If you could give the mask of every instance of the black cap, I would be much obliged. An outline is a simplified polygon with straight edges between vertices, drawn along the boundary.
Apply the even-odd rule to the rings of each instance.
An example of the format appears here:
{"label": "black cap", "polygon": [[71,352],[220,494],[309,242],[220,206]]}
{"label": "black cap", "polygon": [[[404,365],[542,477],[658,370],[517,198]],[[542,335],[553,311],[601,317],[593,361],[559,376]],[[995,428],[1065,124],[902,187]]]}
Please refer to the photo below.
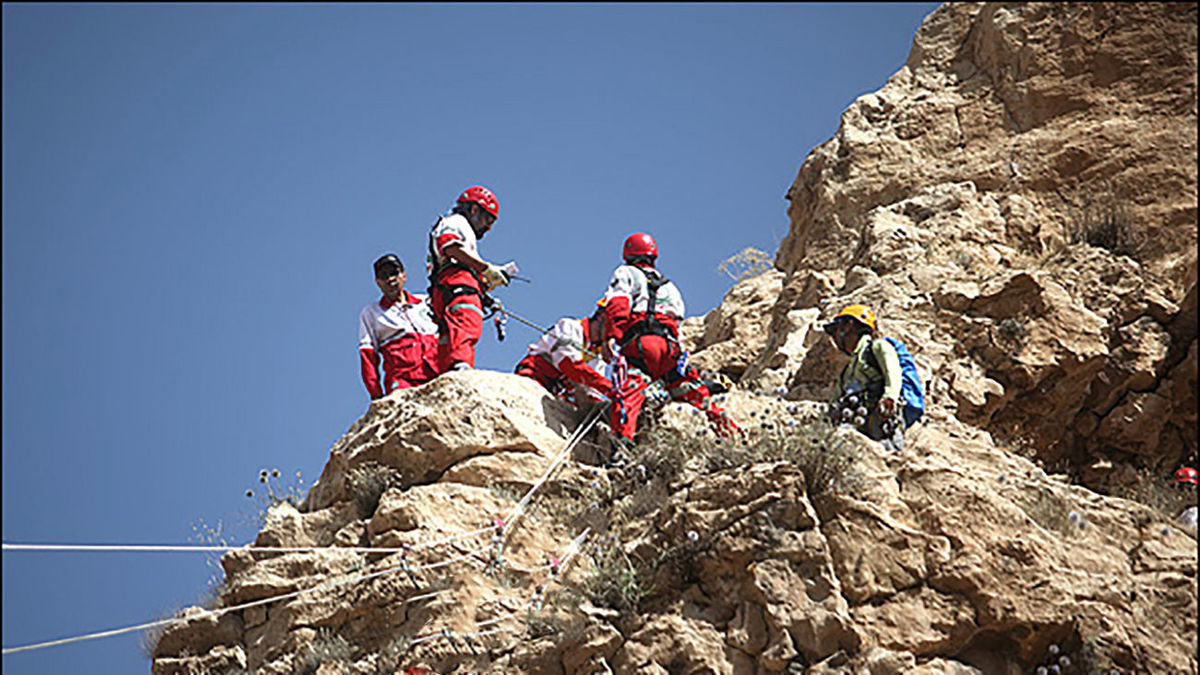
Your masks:
{"label": "black cap", "polygon": [[376,278],[384,278],[392,273],[393,269],[400,271],[404,271],[404,267],[399,257],[391,253],[387,253],[374,262],[374,270]]}

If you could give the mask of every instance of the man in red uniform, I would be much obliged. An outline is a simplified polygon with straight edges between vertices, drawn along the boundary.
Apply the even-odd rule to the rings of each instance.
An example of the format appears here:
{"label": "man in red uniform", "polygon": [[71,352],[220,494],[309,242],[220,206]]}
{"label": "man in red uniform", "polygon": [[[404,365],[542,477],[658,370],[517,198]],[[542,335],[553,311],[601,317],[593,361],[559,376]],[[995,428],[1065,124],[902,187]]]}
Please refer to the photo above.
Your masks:
{"label": "man in red uniform", "polygon": [[[601,300],[591,318],[574,319],[569,317],[561,319],[535,343],[529,345],[528,353],[516,366],[515,373],[535,379],[554,395],[571,394],[569,382],[582,387],[584,398],[598,401],[612,390],[612,383],[589,364],[601,362],[596,356],[600,348],[604,306]],[[584,404],[586,400],[576,398],[576,404]]]}
{"label": "man in red uniform", "polygon": [[[360,315],[359,334],[359,346],[362,378],[372,400],[377,399],[397,389],[416,386],[432,379],[437,375],[436,362],[437,328],[425,296],[412,294],[405,290],[406,272],[398,256],[388,253],[374,262],[375,281],[383,295],[380,300],[364,307]],[[383,379],[378,375],[382,356]]]}
{"label": "man in red uniform", "polygon": [[[637,427],[637,420],[645,399],[644,390],[650,382],[661,379],[671,399],[688,403],[705,412],[718,434],[729,435],[738,428],[723,410],[712,403],[709,390],[694,367],[687,363],[687,354],[678,343],[678,323],[684,316],[684,303],[679,290],[656,270],[657,244],[648,233],[636,233],[626,239],[623,249],[624,264],[614,270],[606,295],[604,338],[610,352],[624,359],[629,367],[625,377],[618,376],[620,391],[612,407],[611,428],[622,437],[632,440]],[[613,364],[620,371],[621,363]]]}
{"label": "man in red uniform", "polygon": [[483,308],[483,294],[500,285],[509,285],[509,273],[503,268],[481,259],[477,250],[477,240],[489,231],[498,217],[498,200],[488,188],[477,185],[469,188],[460,195],[454,208],[436,222],[431,231],[427,264],[431,285],[431,303],[439,331],[437,358],[439,374],[449,371],[474,368],[475,346],[482,334]]}

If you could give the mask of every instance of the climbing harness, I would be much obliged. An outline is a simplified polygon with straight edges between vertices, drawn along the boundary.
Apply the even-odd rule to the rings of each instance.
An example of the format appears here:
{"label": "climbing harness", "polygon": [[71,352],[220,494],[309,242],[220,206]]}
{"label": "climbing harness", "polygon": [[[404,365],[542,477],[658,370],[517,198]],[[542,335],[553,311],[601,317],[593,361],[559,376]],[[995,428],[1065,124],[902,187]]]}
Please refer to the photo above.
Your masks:
{"label": "climbing harness", "polygon": [[648,303],[644,317],[629,327],[622,338],[622,347],[646,335],[655,335],[663,338],[684,352],[675,335],[666,324],[662,323],[657,317],[658,292],[661,287],[667,284],[669,280],[654,268],[643,268],[639,266],[632,266],[643,274],[647,281]]}

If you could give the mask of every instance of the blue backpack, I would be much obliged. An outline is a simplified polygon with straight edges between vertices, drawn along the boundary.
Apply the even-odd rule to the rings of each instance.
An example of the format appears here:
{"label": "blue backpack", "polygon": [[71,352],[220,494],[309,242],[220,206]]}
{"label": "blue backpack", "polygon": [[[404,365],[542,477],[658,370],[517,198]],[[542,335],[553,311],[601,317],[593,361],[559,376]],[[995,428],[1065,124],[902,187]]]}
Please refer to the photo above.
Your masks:
{"label": "blue backpack", "polygon": [[[925,407],[922,384],[912,356],[903,342],[891,337],[883,337],[896,349],[902,373],[901,401],[904,405],[903,414],[906,429],[916,422],[924,413]],[[879,371],[879,366],[876,362],[873,351],[868,350],[869,363]]]}

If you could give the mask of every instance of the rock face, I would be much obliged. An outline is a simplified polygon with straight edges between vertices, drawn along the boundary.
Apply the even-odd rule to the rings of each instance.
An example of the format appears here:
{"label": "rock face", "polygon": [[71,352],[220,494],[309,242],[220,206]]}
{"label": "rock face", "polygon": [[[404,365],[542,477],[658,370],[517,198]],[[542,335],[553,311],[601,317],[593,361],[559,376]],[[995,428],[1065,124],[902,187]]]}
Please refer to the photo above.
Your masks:
{"label": "rock face", "polygon": [[[1144,506],[1055,480],[1030,461],[997,448],[989,435],[948,416],[913,429],[907,453],[895,456],[852,430],[821,427],[819,406],[734,391],[724,403],[749,431],[747,445],[718,443],[691,409],[669,403],[624,470],[593,465],[583,443],[543,484],[539,479],[567,446],[565,438],[534,428],[524,437],[518,427],[538,413],[576,423],[573,412],[510,374],[465,372],[380,400],[337,446],[324,476],[299,511],[283,502],[272,509],[255,546],[324,546],[304,553],[241,549],[222,558],[226,574],[215,617],[191,608],[159,641],[153,672],[392,673],[427,667],[434,672],[627,673],[910,672],[1021,673],[1063,657],[1076,664],[1128,672],[1196,672],[1196,547],[1194,537]],[[484,457],[538,457],[539,466],[514,490],[460,482],[447,470],[431,482],[391,485],[363,500],[364,481],[345,478],[376,459],[391,435],[366,431],[385,419],[397,427],[407,418],[396,413],[424,399],[443,401],[434,415],[453,420],[477,399],[508,392],[511,424],[498,423],[479,446]],[[423,440],[432,457],[457,433],[449,426]],[[810,453],[790,441],[806,433],[818,441]],[[529,494],[520,520],[510,518],[517,501]],[[821,466],[841,467],[829,484]]]}
{"label": "rock face", "polygon": [[[682,339],[699,366],[740,380],[722,403],[747,434],[736,442],[715,439],[693,409],[670,403],[655,415],[626,465],[608,469],[597,460],[609,446],[604,427],[575,438],[586,417],[519,376],[481,371],[453,373],[377,401],[333,448],[323,474],[300,506],[274,505],[253,547],[228,553],[215,614],[191,607],[159,638],[153,673],[1025,673],[1056,665],[1062,673],[1197,672],[1197,548],[1195,536],[1156,500],[1114,497],[1146,469],[1163,475],[1196,458],[1196,5],[1133,4],[945,5],[925,19],[907,62],[884,88],[851,104],[835,137],[811,152],[788,193],[791,227],[770,273],[740,281],[708,316],[684,321]],[[928,410],[900,455],[822,418],[830,383],[844,362],[819,326],[850,302],[875,308],[883,332],[906,341],[926,385]]]}
{"label": "rock face", "polygon": [[1117,472],[1088,470],[1095,462],[1170,469],[1196,455],[1195,425],[1196,145],[1196,5],[1046,3],[1008,6],[965,3],[939,7],[918,30],[908,62],[880,91],[862,96],[844,112],[838,134],[809,155],[787,194],[791,226],[775,262],[788,275],[773,311],[768,348],[747,369],[747,383],[794,388],[798,395],[815,396],[828,380],[828,345],[806,360],[816,314],[827,320],[843,304],[863,301],[877,310],[884,331],[905,340],[929,378],[937,404],[1011,442],[1030,444],[1046,462],[1068,469],[1098,489],[1110,489]]}

